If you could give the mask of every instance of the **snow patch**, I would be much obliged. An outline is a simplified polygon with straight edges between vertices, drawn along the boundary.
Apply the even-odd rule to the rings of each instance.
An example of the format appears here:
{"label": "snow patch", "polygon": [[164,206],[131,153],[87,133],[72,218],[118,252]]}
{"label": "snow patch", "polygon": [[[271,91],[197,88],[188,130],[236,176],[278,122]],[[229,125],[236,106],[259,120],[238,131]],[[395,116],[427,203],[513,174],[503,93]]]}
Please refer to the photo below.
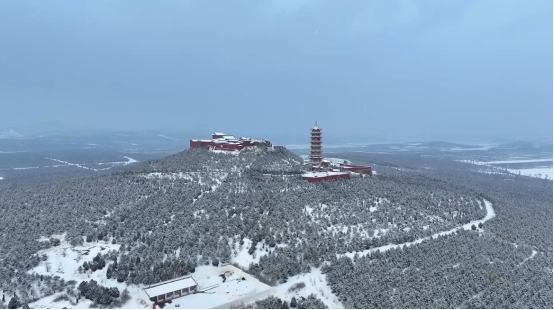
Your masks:
{"label": "snow patch", "polygon": [[517,169],[506,169],[510,172],[514,174],[521,174],[521,175],[533,177],[538,178],[545,178],[551,180],[553,180],[553,168],[551,167],[535,167],[537,168]]}
{"label": "snow patch", "polygon": [[538,252],[536,250],[532,250],[532,252],[530,256],[526,258],[520,263],[519,264],[518,266],[520,266],[526,262],[528,260],[533,259]]}
{"label": "snow patch", "polygon": [[52,158],[46,158],[48,159],[65,164],[66,165],[74,166],[80,168],[95,171],[106,170],[104,169],[97,169],[91,168],[78,164],[76,164],[60,160]]}
{"label": "snow patch", "polygon": [[127,144],[135,146],[139,145],[135,143],[134,143],[119,141],[115,141],[113,142]]}
{"label": "snow patch", "polygon": [[182,140],[180,139],[166,136],[162,134],[160,134],[157,136],[164,138],[179,141],[177,140]]}
{"label": "snow patch", "polygon": [[[112,262],[106,260],[106,265],[103,269],[92,272],[81,273],[77,270],[86,261],[91,261],[99,253],[104,254],[112,250],[118,250],[121,245],[103,241],[87,243],[81,246],[72,247],[65,239],[65,233],[60,235],[54,235],[50,236],[60,240],[60,245],[46,249],[41,250],[36,253],[40,256],[46,255],[47,259],[40,262],[38,266],[28,271],[28,273],[35,273],[60,277],[67,281],[73,280],[77,282],[76,287],[83,281],[95,280],[100,285],[107,287],[117,287],[121,293],[125,288],[129,291],[131,298],[124,306],[126,308],[149,308],[150,302],[144,298],[142,291],[142,285],[128,285],[125,283],[120,283],[115,279],[106,279],[106,266]],[[69,301],[63,301],[54,302],[54,299],[65,293],[58,293],[50,296],[45,296],[37,301],[28,305],[33,308],[88,308],[92,302],[83,298],[77,305],[71,305]],[[42,241],[50,240],[46,237],[41,237],[37,240]]]}
{"label": "snow patch", "polygon": [[127,159],[127,161],[121,162],[114,162],[98,163],[98,165],[107,165],[109,164],[114,165],[119,164],[126,165],[138,162],[140,161],[134,159],[127,156],[122,156]]}
{"label": "snow patch", "polygon": [[33,169],[37,169],[41,167],[36,166],[34,167],[21,167],[13,168],[13,170],[22,170]]}
{"label": "snow patch", "polygon": [[[315,268],[311,267],[311,272],[294,276],[288,278],[286,283],[281,284],[275,287],[274,296],[289,302],[294,296],[298,300],[300,296],[305,297],[311,294],[316,295],[329,309],[344,309],[344,307],[332,292],[327,282],[326,276],[322,274],[320,268]],[[305,287],[296,291],[289,291],[289,288],[300,282],[304,282]]]}
{"label": "snow patch", "polygon": [[522,159],[514,160],[494,161],[485,162],[488,164],[501,164],[520,163],[527,163],[544,162],[548,162],[552,163],[553,162],[553,158],[548,158],[546,159]]}
{"label": "snow patch", "polygon": [[241,267],[245,269],[249,268],[250,264],[258,264],[261,257],[268,254],[268,252],[265,252],[265,249],[261,250],[261,241],[256,245],[256,249],[252,255],[249,254],[248,251],[252,245],[253,241],[247,238],[244,238],[244,243],[241,247],[239,243],[235,243],[235,248],[240,250],[238,251],[236,256],[231,259],[232,262],[237,264]]}

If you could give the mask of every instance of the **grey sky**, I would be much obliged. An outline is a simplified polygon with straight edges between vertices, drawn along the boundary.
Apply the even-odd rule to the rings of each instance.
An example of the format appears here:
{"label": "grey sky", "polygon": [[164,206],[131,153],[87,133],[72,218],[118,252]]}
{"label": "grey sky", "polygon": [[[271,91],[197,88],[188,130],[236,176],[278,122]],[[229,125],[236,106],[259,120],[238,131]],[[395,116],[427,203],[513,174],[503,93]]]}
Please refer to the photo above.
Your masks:
{"label": "grey sky", "polygon": [[435,139],[552,134],[552,0],[426,0],[330,1],[326,0],[220,1],[26,1],[0,0],[0,128],[28,126],[42,121],[55,121],[81,128],[132,130],[171,128],[182,130],[226,131],[240,135],[267,134],[304,135],[316,118],[326,132],[346,136],[364,135],[412,139]]}

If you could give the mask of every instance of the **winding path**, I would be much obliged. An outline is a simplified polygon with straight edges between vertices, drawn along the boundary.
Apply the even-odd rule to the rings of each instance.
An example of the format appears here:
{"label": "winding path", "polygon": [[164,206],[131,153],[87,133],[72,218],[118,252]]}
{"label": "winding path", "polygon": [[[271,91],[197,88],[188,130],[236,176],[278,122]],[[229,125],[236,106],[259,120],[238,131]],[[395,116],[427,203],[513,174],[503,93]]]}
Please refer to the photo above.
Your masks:
{"label": "winding path", "polygon": [[475,220],[463,225],[454,228],[449,230],[436,233],[431,236],[418,239],[414,241],[400,244],[390,244],[366,250],[362,251],[355,252],[351,252],[344,254],[337,254],[338,258],[346,256],[352,259],[356,253],[360,256],[364,256],[377,251],[383,252],[404,246],[409,246],[421,243],[426,240],[435,239],[440,236],[448,235],[462,229],[466,230],[470,230],[473,225],[478,225],[479,223],[483,223],[491,219],[496,215],[491,202],[485,200],[485,205],[487,213],[483,219],[479,220]]}

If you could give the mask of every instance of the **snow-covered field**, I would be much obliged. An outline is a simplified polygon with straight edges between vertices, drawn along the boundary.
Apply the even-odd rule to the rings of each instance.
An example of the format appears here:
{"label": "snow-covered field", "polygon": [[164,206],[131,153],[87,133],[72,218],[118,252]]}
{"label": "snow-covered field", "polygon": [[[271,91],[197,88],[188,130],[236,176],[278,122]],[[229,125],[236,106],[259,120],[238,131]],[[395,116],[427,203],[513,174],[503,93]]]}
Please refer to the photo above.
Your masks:
{"label": "snow-covered field", "polygon": [[479,145],[478,147],[472,148],[464,148],[456,147],[443,149],[443,151],[486,151],[498,146],[499,145],[493,144],[490,144],[486,145]]}
{"label": "snow-covered field", "polygon": [[501,164],[520,163],[528,163],[543,162],[547,162],[552,163],[553,159],[554,158],[547,158],[543,159],[517,159],[498,161],[490,161],[486,163],[489,164]]}
{"label": "snow-covered field", "polygon": [[[460,162],[464,162],[473,164],[497,169],[499,174],[502,170],[513,174],[521,174],[521,175],[539,178],[545,178],[553,180],[553,170],[552,166],[553,158],[543,158],[541,159],[511,159],[496,161],[491,161],[485,162],[469,160],[460,160]],[[516,169],[510,168],[506,168],[496,165],[509,164],[520,164],[525,163],[529,164],[536,163],[535,167],[529,168],[524,168]],[[489,172],[485,171],[487,173],[493,173]]]}
{"label": "snow-covered field", "polygon": [[516,174],[520,174],[526,176],[534,177],[539,178],[546,178],[552,180],[553,180],[553,168],[551,167],[535,167],[537,168],[519,169],[506,169],[510,172]]}

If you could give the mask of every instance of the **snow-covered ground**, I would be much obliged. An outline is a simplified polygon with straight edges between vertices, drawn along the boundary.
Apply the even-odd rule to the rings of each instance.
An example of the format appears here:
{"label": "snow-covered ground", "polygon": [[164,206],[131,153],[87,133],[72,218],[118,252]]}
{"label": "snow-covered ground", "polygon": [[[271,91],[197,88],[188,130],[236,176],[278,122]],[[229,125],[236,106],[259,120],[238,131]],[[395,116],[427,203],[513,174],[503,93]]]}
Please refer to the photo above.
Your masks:
{"label": "snow-covered ground", "polygon": [[[198,283],[200,293],[189,295],[174,299],[171,304],[166,304],[164,309],[171,308],[199,309],[214,308],[228,308],[233,304],[239,304],[243,302],[249,302],[269,296],[274,291],[271,287],[262,283],[250,275],[230,265],[221,267],[205,266],[197,267],[192,276]],[[226,273],[226,278],[225,283],[220,275]]]}
{"label": "snow-covered ground", "polygon": [[546,178],[550,180],[553,180],[553,168],[551,167],[535,167],[537,168],[517,169],[506,169],[510,172],[516,174],[520,174],[526,176],[534,177],[539,178]]}
{"label": "snow-covered ground", "polygon": [[[248,254],[248,251],[251,246],[253,241],[247,238],[244,238],[244,243],[241,247],[239,243],[235,243],[234,248],[237,252],[237,255],[232,258],[231,262],[236,264],[245,269],[248,269],[250,264],[255,263],[253,264],[259,263],[261,257],[268,254],[266,250],[270,251],[266,245],[263,249],[261,241],[257,243],[255,253],[254,251],[253,255]],[[285,244],[277,244],[276,247],[283,247],[288,246]]]}
{"label": "snow-covered ground", "polygon": [[235,156],[240,154],[240,151],[238,150],[231,151],[223,150],[211,149],[211,152],[216,153],[230,155],[235,155]]}
{"label": "snow-covered ground", "polygon": [[153,172],[155,173],[150,173],[143,175],[141,175],[149,179],[154,178],[165,178],[174,180],[179,179],[187,179],[191,180],[193,179],[192,174],[194,174],[193,172],[189,172],[185,173],[181,172],[177,173],[169,173]]}
{"label": "snow-covered ground", "polygon": [[[72,280],[77,281],[76,287],[83,281],[88,281],[94,279],[100,285],[107,287],[117,287],[121,293],[125,288],[129,291],[131,298],[124,306],[126,308],[148,308],[149,304],[142,296],[142,286],[128,285],[124,283],[120,283],[113,279],[107,279],[106,276],[107,265],[112,261],[106,261],[106,266],[102,270],[98,270],[94,272],[80,273],[78,269],[85,261],[90,262],[99,253],[104,254],[111,250],[118,250],[121,245],[102,241],[90,243],[86,243],[82,246],[72,247],[69,243],[65,241],[65,235],[54,235],[52,237],[61,239],[60,245],[39,251],[38,253],[41,257],[44,253],[48,257],[46,261],[41,261],[38,266],[28,271],[28,273],[36,273],[46,275],[58,276],[67,281]],[[35,302],[28,304],[32,308],[88,308],[92,302],[83,298],[77,305],[71,305],[69,301],[55,301],[53,300],[65,293],[56,293],[56,294],[44,297]],[[38,240],[40,241],[49,240],[45,236]]]}
{"label": "snow-covered ground", "polygon": [[[340,309],[344,308],[336,296],[332,292],[326,280],[326,276],[322,274],[320,268],[313,268],[312,266],[311,272],[294,276],[288,278],[286,283],[281,284],[275,287],[273,295],[281,299],[290,302],[293,296],[298,300],[300,296],[306,297],[312,294],[316,295],[325,305],[331,309]],[[306,286],[298,290],[288,290],[298,283],[304,283]]]}

